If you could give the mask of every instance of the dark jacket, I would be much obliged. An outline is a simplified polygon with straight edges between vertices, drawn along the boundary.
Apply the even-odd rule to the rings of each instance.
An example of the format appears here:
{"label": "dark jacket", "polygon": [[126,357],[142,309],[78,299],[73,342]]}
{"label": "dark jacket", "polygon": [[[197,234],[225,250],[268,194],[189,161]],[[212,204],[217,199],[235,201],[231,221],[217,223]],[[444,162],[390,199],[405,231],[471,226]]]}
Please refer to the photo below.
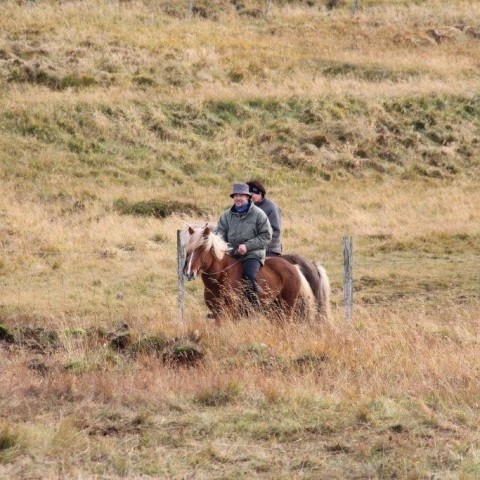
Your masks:
{"label": "dark jacket", "polygon": [[267,254],[271,252],[275,254],[282,254],[281,235],[281,210],[274,202],[267,198],[263,198],[262,202],[255,205],[259,208],[265,212],[268,218],[272,228],[273,233],[272,235],[272,239],[267,247]]}
{"label": "dark jacket", "polygon": [[247,211],[243,213],[236,212],[234,206],[223,213],[220,218],[216,230],[223,240],[229,243],[233,250],[232,255],[236,256],[236,252],[240,244],[245,244],[247,248],[247,253],[240,257],[242,261],[251,258],[257,258],[263,265],[266,255],[266,248],[272,237],[272,228],[266,214],[251,202]]}

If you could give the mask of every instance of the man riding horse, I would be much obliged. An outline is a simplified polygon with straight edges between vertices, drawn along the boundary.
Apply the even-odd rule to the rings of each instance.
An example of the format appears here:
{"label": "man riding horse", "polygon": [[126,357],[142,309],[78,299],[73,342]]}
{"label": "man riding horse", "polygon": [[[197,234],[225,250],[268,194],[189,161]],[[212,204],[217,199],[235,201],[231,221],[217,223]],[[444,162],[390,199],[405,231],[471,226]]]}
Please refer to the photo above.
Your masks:
{"label": "man riding horse", "polygon": [[266,214],[253,203],[251,193],[247,184],[243,183],[234,183],[230,196],[233,200],[233,206],[222,214],[217,225],[217,234],[232,247],[232,256],[240,260],[243,268],[243,275],[246,285],[245,293],[247,298],[255,310],[259,305],[258,292],[258,287],[256,279],[258,272],[265,261],[267,246],[272,238],[272,228]]}

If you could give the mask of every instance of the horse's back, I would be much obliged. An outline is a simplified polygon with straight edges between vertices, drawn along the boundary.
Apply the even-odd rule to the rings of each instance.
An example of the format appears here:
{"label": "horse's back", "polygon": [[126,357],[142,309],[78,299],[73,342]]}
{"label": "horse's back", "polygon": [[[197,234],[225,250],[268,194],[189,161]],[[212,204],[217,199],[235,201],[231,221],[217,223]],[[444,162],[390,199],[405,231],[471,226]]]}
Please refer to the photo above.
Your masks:
{"label": "horse's back", "polygon": [[301,280],[295,266],[284,259],[280,257],[268,257],[265,262],[264,266],[259,270],[258,278],[261,282],[262,278],[271,289],[282,290],[287,289],[296,295],[298,295],[301,287]]}
{"label": "horse's back", "polygon": [[263,269],[269,271],[270,270],[283,277],[287,276],[297,276],[297,271],[293,263],[288,261],[281,256],[275,257],[267,257]]}

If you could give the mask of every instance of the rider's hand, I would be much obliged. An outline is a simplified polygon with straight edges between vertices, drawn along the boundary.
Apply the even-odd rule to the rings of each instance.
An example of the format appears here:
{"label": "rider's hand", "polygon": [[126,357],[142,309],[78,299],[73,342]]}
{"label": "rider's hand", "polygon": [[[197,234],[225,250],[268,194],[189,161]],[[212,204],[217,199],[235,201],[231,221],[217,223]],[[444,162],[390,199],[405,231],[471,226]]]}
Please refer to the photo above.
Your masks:
{"label": "rider's hand", "polygon": [[245,244],[240,244],[237,250],[239,255],[245,255],[247,252],[247,248]]}

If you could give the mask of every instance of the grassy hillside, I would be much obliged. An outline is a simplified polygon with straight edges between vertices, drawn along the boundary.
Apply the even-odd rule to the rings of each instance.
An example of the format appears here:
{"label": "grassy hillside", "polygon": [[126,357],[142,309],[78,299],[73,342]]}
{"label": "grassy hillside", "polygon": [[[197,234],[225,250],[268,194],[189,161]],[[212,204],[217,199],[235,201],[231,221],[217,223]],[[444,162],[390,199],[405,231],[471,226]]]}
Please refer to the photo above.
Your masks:
{"label": "grassy hillside", "polygon": [[[480,4],[472,1],[362,1],[355,17],[349,1],[274,2],[267,18],[263,12],[264,2],[194,2],[196,14],[188,19],[186,2],[58,2],[40,0],[36,2],[2,2],[0,21],[0,379],[0,478],[477,478],[480,474],[479,414],[480,200]],[[284,250],[322,261],[332,281],[333,318],[322,324],[277,325],[269,319],[229,319],[219,328],[205,319],[201,282],[187,284],[185,319],[180,323],[177,306],[176,231],[189,223],[213,222],[229,204],[230,184],[253,177],[261,179],[284,213]],[[353,236],[355,304],[352,323],[344,322],[342,237]]]}

